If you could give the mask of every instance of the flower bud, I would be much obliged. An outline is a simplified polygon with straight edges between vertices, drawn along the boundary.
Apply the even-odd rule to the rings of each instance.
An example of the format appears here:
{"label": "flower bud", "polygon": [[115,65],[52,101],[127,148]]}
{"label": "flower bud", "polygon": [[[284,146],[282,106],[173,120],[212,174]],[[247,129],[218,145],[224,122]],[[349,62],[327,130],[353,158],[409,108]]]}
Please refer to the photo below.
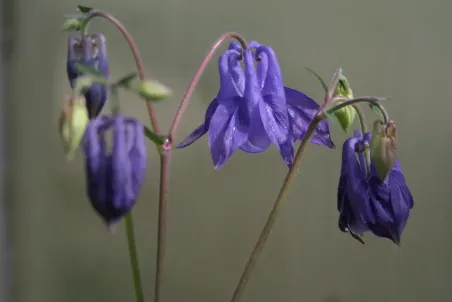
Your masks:
{"label": "flower bud", "polygon": [[[87,192],[92,205],[97,212],[109,226],[117,222],[133,208],[139,195],[146,172],[146,162],[147,152],[143,126],[138,120],[120,115],[114,116],[99,116],[90,120],[86,132],[83,147],[86,162]],[[110,134],[112,134],[112,144],[110,149],[107,143]]]}
{"label": "flower bud", "polygon": [[158,101],[168,98],[171,94],[171,90],[169,88],[162,84],[156,81],[152,81],[144,80],[142,81],[141,81],[138,87],[138,91],[141,96],[145,99],[147,100]]}
{"label": "flower bud", "polygon": [[[79,71],[77,67],[80,64],[93,68],[97,71],[104,77],[108,79],[109,75],[109,64],[106,51],[106,38],[100,33],[96,33],[83,37],[79,34],[74,34],[68,38],[67,70],[68,78],[73,89],[76,86],[78,77],[85,75],[84,73]],[[104,84],[94,82],[84,95],[86,100],[86,105],[90,119],[98,115],[102,109],[107,98],[107,86]]]}
{"label": "flower bud", "polygon": [[87,109],[85,105],[85,99],[82,95],[76,98],[72,98],[65,103],[63,110],[60,116],[59,123],[59,131],[63,141],[64,150],[68,159],[71,160],[79,146],[83,137],[87,126],[89,121],[88,113]]}
{"label": "flower bud", "polygon": [[79,18],[70,18],[66,20],[63,25],[63,30],[68,31],[76,31],[80,30],[82,22],[83,21]]}
{"label": "flower bud", "polygon": [[380,121],[376,121],[374,125],[372,137],[370,145],[371,155],[371,159],[374,165],[381,180],[384,182],[388,174],[394,166],[397,157],[396,154],[397,141],[396,140],[396,124],[392,121],[388,122],[388,124],[384,124]]}
{"label": "flower bud", "polygon": [[[334,114],[339,122],[342,129],[347,133],[350,128],[351,124],[352,125],[356,115],[356,112],[353,106],[347,106],[334,112]],[[341,75],[339,79],[338,86],[335,93],[334,97],[345,97],[349,99],[353,99],[353,92],[349,86],[348,81],[345,76]],[[343,102],[337,101],[336,104],[338,105]]]}

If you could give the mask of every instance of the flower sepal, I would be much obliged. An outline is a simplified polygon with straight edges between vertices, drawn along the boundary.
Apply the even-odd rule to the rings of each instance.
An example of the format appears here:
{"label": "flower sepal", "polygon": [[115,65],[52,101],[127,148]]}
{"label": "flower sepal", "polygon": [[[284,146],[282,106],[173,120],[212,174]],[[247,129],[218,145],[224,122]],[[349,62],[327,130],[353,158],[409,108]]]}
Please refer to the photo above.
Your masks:
{"label": "flower sepal", "polygon": [[384,124],[380,121],[376,121],[374,125],[371,143],[370,144],[371,154],[371,158],[374,164],[378,174],[382,182],[384,182],[387,176],[394,166],[397,157],[396,150],[397,146],[396,133],[396,124],[392,121],[388,122],[388,124]]}
{"label": "flower sepal", "polygon": [[59,132],[63,142],[64,150],[68,160],[72,160],[79,146],[84,135],[89,122],[88,111],[86,107],[86,102],[84,96],[80,96],[76,97],[72,97],[66,101],[59,119]]}

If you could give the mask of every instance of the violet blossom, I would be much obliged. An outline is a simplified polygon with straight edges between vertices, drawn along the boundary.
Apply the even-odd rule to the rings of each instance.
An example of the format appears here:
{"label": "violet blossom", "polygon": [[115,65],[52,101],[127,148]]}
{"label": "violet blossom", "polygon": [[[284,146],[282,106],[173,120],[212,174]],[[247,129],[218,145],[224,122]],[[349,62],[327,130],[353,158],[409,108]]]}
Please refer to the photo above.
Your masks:
{"label": "violet blossom", "polygon": [[[87,128],[84,140],[84,152],[86,160],[87,189],[89,198],[94,208],[107,224],[112,224],[128,213],[135,204],[145,175],[146,165],[146,149],[143,125],[136,119],[118,115],[116,116],[100,116],[91,120]],[[107,147],[106,137],[109,130],[113,135],[111,151]]]}
{"label": "violet blossom", "polygon": [[[106,40],[102,33],[96,33],[85,36],[82,44],[82,36],[78,34],[71,35],[68,39],[67,68],[67,74],[72,88],[74,88],[76,84],[76,79],[84,74],[79,72],[77,68],[77,63],[93,68],[100,73],[103,77],[108,78],[109,76],[109,64],[106,51]],[[107,86],[99,83],[93,83],[85,94],[87,108],[88,108],[89,117],[92,118],[98,115],[101,111],[107,99]]]}
{"label": "violet blossom", "polygon": [[354,137],[348,139],[343,143],[341,172],[338,189],[339,228],[344,232],[348,232],[356,239],[362,241],[359,236],[368,231],[379,237],[387,238],[400,245],[402,234],[414,204],[413,198],[407,185],[398,159],[396,159],[395,164],[383,182],[380,178],[372,161],[368,169],[365,159],[364,148],[371,141],[371,133],[366,133],[363,137],[359,131],[355,131]]}
{"label": "violet blossom", "polygon": [[[284,86],[281,72],[276,55],[271,47],[261,45],[256,42],[251,42],[248,49],[243,50],[238,44],[233,42],[221,56],[219,60],[220,88],[216,98],[210,104],[207,109],[204,122],[176,147],[183,148],[188,146],[208,132],[209,146],[215,168],[220,169],[237,149],[250,153],[259,153],[265,151],[272,143],[276,146],[287,166],[291,166],[294,155],[294,142],[303,138],[311,121],[320,107],[317,103],[299,91]],[[324,120],[318,126],[310,142],[334,148],[334,144],[331,140],[328,121]],[[243,55],[244,70],[240,61]],[[257,69],[254,65],[257,60]]]}

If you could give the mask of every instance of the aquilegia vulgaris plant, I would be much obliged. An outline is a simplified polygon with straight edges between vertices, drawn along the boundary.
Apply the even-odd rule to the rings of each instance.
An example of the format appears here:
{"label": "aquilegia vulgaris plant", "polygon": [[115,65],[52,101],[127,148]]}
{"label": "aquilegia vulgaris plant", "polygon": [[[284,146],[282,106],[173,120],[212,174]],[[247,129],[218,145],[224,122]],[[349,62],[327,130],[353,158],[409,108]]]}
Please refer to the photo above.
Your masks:
{"label": "aquilegia vulgaris plant", "polygon": [[[66,155],[71,159],[79,148],[83,152],[85,163],[87,196],[96,212],[109,227],[125,218],[129,251],[137,301],[144,301],[135,242],[131,211],[138,199],[145,175],[147,162],[146,137],[157,147],[161,161],[158,235],[154,302],[160,302],[165,249],[166,209],[168,190],[169,157],[174,147],[182,149],[190,145],[206,133],[214,168],[221,169],[235,152],[260,153],[273,146],[277,148],[288,172],[270,214],[245,267],[231,300],[233,302],[239,301],[259,256],[270,234],[288,190],[295,177],[306,148],[310,142],[332,149],[336,148],[330,136],[329,120],[336,120],[346,134],[350,132],[355,116],[359,120],[361,132],[357,130],[343,143],[341,168],[337,194],[338,228],[363,244],[363,233],[370,232],[376,236],[388,239],[398,245],[414,203],[396,154],[396,125],[380,102],[386,98],[370,97],[354,97],[350,85],[341,68],[337,69],[329,86],[316,72],[308,69],[321,83],[326,95],[321,106],[303,92],[285,86],[277,56],[272,47],[254,41],[249,43],[238,33],[230,32],[223,35],[212,45],[187,89],[167,135],[162,134],[157,123],[154,103],[170,96],[170,89],[159,82],[146,78],[143,64],[134,40],[122,24],[110,14],[84,6],[78,6],[79,14],[68,17],[64,25],[64,30],[76,32],[68,37],[67,72],[72,94],[64,103],[59,122],[59,129]],[[218,64],[219,90],[212,100],[199,127],[178,144],[174,144],[173,138],[192,93],[206,67],[221,44],[228,40],[233,40],[220,56]],[[106,38],[102,33],[89,33],[88,25],[95,16],[106,19],[124,35],[132,51],[138,72],[128,73],[116,80],[110,80]],[[150,119],[150,128],[136,119],[121,114],[118,89],[132,91],[145,100]],[[360,106],[364,103],[369,105],[377,116],[372,131],[368,131],[364,114]],[[111,114],[100,114],[106,102],[110,102]],[[294,146],[299,143],[298,149],[294,152]]]}

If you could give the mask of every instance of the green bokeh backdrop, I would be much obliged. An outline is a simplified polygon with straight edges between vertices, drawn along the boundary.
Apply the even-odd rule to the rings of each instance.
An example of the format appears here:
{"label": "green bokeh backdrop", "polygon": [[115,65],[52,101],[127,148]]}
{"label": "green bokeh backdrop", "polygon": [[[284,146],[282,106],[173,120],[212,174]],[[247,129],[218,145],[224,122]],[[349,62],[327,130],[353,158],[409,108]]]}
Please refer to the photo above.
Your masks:
{"label": "green bokeh backdrop", "polygon": [[[136,38],[150,76],[175,89],[173,98],[157,106],[161,126],[167,130],[185,89],[207,49],[222,32],[238,31],[248,39],[272,45],[279,57],[286,85],[302,90],[318,100],[322,99],[322,90],[315,78],[303,69],[309,66],[328,79],[338,66],[343,66],[356,96],[367,95],[392,96],[385,104],[398,126],[400,158],[416,203],[399,249],[389,241],[368,236],[364,247],[337,229],[336,190],[340,165],[340,148],[345,137],[337,127],[332,131],[338,148],[334,151],[310,145],[305,161],[278,222],[245,293],[244,302],[304,301],[315,302],[362,302],[449,301],[452,294],[452,215],[450,165],[450,114],[452,107],[452,38],[450,34],[452,2],[445,0],[418,1],[412,0],[301,0],[258,1],[240,0],[102,0],[82,3],[110,11],[122,21]],[[65,72],[66,34],[60,30],[64,14],[75,11],[76,1],[16,0],[16,51],[12,58],[13,82],[9,116],[10,158],[12,193],[12,223],[13,299],[19,302],[68,302],[133,301],[134,297],[123,226],[118,224],[115,234],[110,234],[91,208],[84,193],[83,163],[80,156],[72,163],[66,163],[56,129],[58,115],[64,95],[70,91]],[[281,185],[286,169],[275,148],[257,156],[238,152],[222,171],[214,171],[204,138],[189,148],[174,152],[171,173],[167,256],[163,302],[197,301],[202,302],[228,301],[245,262]],[[150,301],[153,289],[158,187],[158,155],[149,143],[149,167],[145,187],[134,211],[146,298]],[[209,67],[193,97],[176,138],[180,140],[202,121],[206,107],[219,88],[215,61]],[[106,33],[113,77],[134,70],[133,59],[121,34],[104,21],[96,20],[90,28]],[[122,93],[122,106],[127,114],[132,114],[147,122],[143,104],[132,94]]]}

